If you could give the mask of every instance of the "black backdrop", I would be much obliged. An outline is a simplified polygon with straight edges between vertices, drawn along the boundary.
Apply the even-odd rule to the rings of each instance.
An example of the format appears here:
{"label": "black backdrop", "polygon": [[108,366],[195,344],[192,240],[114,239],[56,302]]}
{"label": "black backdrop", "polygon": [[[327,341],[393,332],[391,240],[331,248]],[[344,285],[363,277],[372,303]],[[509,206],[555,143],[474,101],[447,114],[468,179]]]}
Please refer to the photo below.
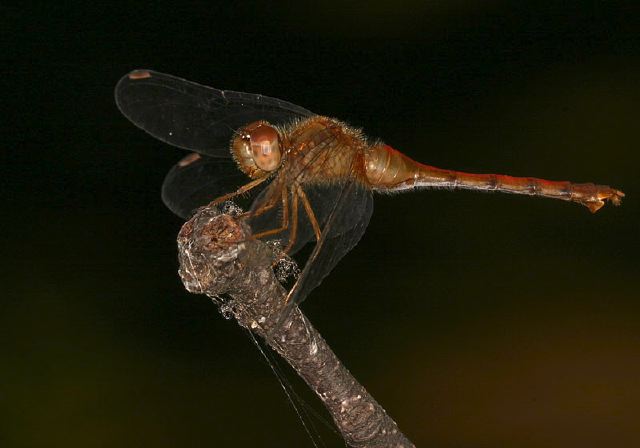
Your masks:
{"label": "black backdrop", "polygon": [[[592,217],[585,208],[556,201],[502,195],[441,191],[377,198],[373,219],[362,241],[303,305],[307,313],[342,359],[420,447],[637,447],[640,362],[638,119],[640,60],[638,7],[596,0],[543,2],[465,1],[441,2],[368,2],[348,7],[337,1],[289,6],[126,2],[118,7],[51,4],[0,7],[2,30],[2,269],[6,291],[0,302],[0,437],[3,446],[40,447],[312,446],[271,372],[243,332],[221,317],[209,299],[185,293],[176,274],[175,236],[182,222],[163,207],[158,194],[164,174],[183,153],[151,139],[124,119],[115,108],[112,91],[119,77],[134,68],[151,68],[221,88],[262,93],[296,102],[318,113],[339,117],[423,162],[447,168],[607,183],[628,193],[622,208],[607,207]],[[340,439],[324,434],[326,446],[340,446]],[[311,406],[317,403],[292,379]]]}

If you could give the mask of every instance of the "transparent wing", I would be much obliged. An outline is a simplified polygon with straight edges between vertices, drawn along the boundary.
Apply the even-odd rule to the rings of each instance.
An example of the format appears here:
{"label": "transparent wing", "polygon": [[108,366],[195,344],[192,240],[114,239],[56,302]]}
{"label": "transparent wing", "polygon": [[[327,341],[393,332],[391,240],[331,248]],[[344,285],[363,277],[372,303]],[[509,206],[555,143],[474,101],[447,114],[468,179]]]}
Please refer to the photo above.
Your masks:
{"label": "transparent wing", "polygon": [[[353,177],[342,182],[329,185],[305,186],[304,190],[308,198],[321,230],[321,234],[298,279],[289,293],[289,301],[291,305],[300,303],[317,287],[336,265],[358,242],[364,233],[373,211],[373,198],[370,190]],[[303,206],[299,205],[297,210],[298,222],[295,243],[288,253],[293,256],[308,243],[315,241],[315,234]],[[280,200],[277,206],[265,213],[249,220],[254,235],[280,226],[284,212]],[[256,209],[258,204],[264,204],[266,198],[281,192],[274,181],[253,203],[252,209]],[[263,240],[280,240],[283,247],[288,244],[291,234],[291,226],[277,234],[266,236]],[[293,193],[289,192],[289,207],[291,207]]]}
{"label": "transparent wing", "polygon": [[195,153],[191,153],[176,164],[169,172],[165,178],[162,188],[162,199],[166,206],[177,215],[185,219],[190,218],[194,210],[209,203],[218,197],[233,191],[248,182],[247,176],[240,171],[233,160],[209,157]]}
{"label": "transparent wing", "polygon": [[[296,164],[296,169],[286,166],[254,202],[251,211],[259,210],[266,204],[275,204],[267,212],[250,220],[253,235],[273,229],[276,222],[282,223],[282,217],[286,214],[293,218],[295,208],[294,204],[297,195],[297,228],[290,254],[297,252],[308,242],[315,241],[316,237],[309,217],[302,203],[302,196],[293,191],[296,187],[302,189],[320,229],[320,236],[298,279],[289,294],[289,301],[293,305],[301,302],[316,288],[335,266],[360,240],[370,219],[373,209],[373,199],[370,189],[361,181],[363,160],[351,148],[342,147],[331,132],[320,132],[313,136],[315,154],[302,164]],[[281,232],[268,236],[264,239],[280,239],[284,247],[290,243],[293,231],[290,218],[289,226]],[[334,173],[337,168],[343,173],[329,181],[321,177],[307,175],[311,171],[318,173]],[[282,194],[286,188],[287,211],[284,210]]]}
{"label": "transparent wing", "polygon": [[[344,181],[339,190],[334,186],[332,197],[335,201],[322,227],[321,236],[308,260],[297,281],[289,293],[288,297],[289,307],[300,303],[317,287],[343,257],[359,242],[370,220],[373,210],[373,198],[369,189],[360,183],[355,176]],[[315,195],[311,194],[310,201],[313,205]]]}
{"label": "transparent wing", "polygon": [[216,157],[230,157],[228,149],[233,132],[244,125],[257,120],[266,120],[276,125],[282,125],[299,118],[313,115],[310,111],[291,103],[264,95],[219,90],[169,75],[149,70],[135,70],[121,78],[115,89],[116,104],[122,113],[137,126],[158,139],[174,146]]}
{"label": "transparent wing", "polygon": [[[201,155],[193,154],[180,161],[167,175],[162,190],[163,201],[175,213],[185,218],[189,217],[193,210],[247,183],[247,179],[229,158],[228,144],[234,131],[252,121],[265,120],[279,126],[296,119],[313,115],[310,111],[285,101],[258,95],[214,89],[168,75],[147,70],[137,70],[122,78],[115,89],[116,102],[123,114],[139,127],[160,140],[175,146],[195,151]],[[354,247],[362,236],[372,213],[373,204],[370,190],[359,182],[356,171],[328,184],[320,182],[301,182],[307,168],[319,162],[313,158],[296,173],[281,171],[252,204],[252,211],[275,199],[274,205],[265,213],[250,219],[254,234],[281,226],[284,212],[282,197],[290,208],[294,198],[301,198],[291,185],[302,188],[320,228],[320,237],[299,278],[289,295],[292,304],[299,303],[323,280],[344,255]],[[303,205],[298,202],[297,215],[297,233],[291,253],[295,253],[307,242],[315,240],[316,236]],[[321,164],[344,156],[322,133],[315,136],[315,144],[325,147]],[[281,239],[288,243],[288,230],[264,239]]]}

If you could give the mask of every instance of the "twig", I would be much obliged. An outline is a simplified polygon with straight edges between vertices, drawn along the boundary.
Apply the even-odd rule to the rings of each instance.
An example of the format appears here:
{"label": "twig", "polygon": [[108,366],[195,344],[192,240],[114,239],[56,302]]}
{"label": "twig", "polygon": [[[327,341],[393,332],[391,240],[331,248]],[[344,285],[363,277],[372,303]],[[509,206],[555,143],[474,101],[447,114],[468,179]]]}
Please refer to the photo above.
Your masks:
{"label": "twig", "polygon": [[220,213],[214,208],[203,208],[183,226],[178,237],[180,268],[179,272],[185,286],[190,292],[206,294],[218,301],[224,313],[232,315],[241,325],[261,337],[292,366],[320,398],[329,411],[348,445],[352,447],[415,447],[400,431],[396,424],[375,400],[341,363],[321,336],[297,307],[291,313],[280,326],[278,322],[285,305],[286,292],[274,274],[272,267],[275,256],[272,247],[251,237],[250,229],[239,217]]}

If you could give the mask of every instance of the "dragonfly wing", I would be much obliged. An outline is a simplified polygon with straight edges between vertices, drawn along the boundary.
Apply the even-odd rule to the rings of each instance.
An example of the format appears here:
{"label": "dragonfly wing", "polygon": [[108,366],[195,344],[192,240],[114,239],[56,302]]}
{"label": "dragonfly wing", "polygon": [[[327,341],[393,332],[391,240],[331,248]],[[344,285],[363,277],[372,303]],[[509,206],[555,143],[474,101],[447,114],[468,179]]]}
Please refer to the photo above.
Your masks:
{"label": "dragonfly wing", "polygon": [[[283,216],[289,216],[288,226],[282,231],[270,234],[263,239],[280,239],[284,248],[294,242],[288,253],[294,254],[307,243],[317,238],[311,220],[317,221],[319,235],[318,240],[299,277],[290,292],[288,300],[291,306],[301,302],[317,287],[336,265],[360,240],[370,219],[373,209],[373,200],[370,188],[360,180],[364,169],[361,154],[356,148],[344,146],[334,132],[323,129],[308,139],[314,142],[313,149],[303,160],[283,166],[271,183],[254,202],[251,209],[254,214],[250,221],[254,235],[283,226]],[[286,202],[288,210],[284,210],[282,194],[286,188]],[[254,216],[270,204],[275,205],[259,216]],[[292,238],[294,220],[297,225],[296,238]],[[317,173],[324,173],[331,176],[328,181]],[[294,213],[297,201],[297,220]]]}
{"label": "dragonfly wing", "polygon": [[177,215],[185,219],[189,218],[194,210],[209,203],[218,197],[234,191],[239,187],[247,183],[249,179],[238,168],[234,160],[209,157],[195,153],[191,153],[176,164],[169,172],[165,178],[162,188],[162,199],[166,206]]}
{"label": "dragonfly wing", "polygon": [[[355,176],[342,182],[329,185],[305,186],[304,190],[321,230],[321,235],[296,282],[289,293],[288,300],[291,306],[300,303],[317,287],[336,265],[359,241],[364,233],[373,211],[373,198],[370,190],[359,182]],[[251,217],[249,221],[254,235],[280,227],[284,213],[282,206],[281,190],[275,179],[256,199],[252,206],[252,211],[258,210],[266,204],[276,204],[266,212],[256,217]],[[303,205],[299,202],[298,209],[296,239],[288,254],[293,255],[309,242],[315,241],[315,233]],[[290,222],[288,227],[282,231],[262,238],[264,240],[279,240],[283,248],[288,244],[292,227]],[[288,191],[289,220],[294,219],[292,214],[293,192]]]}
{"label": "dragonfly wing", "polygon": [[[355,176],[334,187],[337,192],[334,196],[331,209],[322,226],[321,235],[297,281],[289,293],[288,298],[289,306],[293,306],[303,301],[312,290],[316,288],[346,254],[355,247],[363,235],[370,220],[373,210],[373,198],[370,190],[359,182]],[[318,197],[326,204],[326,192],[321,189],[307,191],[310,204],[318,203]],[[323,211],[316,214],[323,217]],[[314,212],[319,209],[315,207]]]}
{"label": "dragonfly wing", "polygon": [[169,75],[149,70],[136,70],[121,78],[115,89],[115,97],[118,108],[134,124],[156,138],[171,145],[216,157],[231,157],[228,149],[233,132],[244,125],[257,120],[266,120],[275,125],[282,125],[299,118],[313,115],[310,111],[285,101],[257,94],[218,90]]}

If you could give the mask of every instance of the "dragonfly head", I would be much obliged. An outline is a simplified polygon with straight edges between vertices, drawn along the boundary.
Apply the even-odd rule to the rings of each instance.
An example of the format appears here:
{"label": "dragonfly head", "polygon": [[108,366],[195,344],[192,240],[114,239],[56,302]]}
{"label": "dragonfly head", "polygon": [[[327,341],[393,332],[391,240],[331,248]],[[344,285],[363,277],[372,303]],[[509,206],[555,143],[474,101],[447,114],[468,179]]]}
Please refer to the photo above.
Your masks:
{"label": "dragonfly head", "polygon": [[280,143],[281,139],[277,130],[267,122],[263,121],[257,121],[249,124],[237,131],[233,138],[231,146],[232,153],[241,170],[247,174],[250,178],[259,178],[279,168],[282,158],[281,144]]}

